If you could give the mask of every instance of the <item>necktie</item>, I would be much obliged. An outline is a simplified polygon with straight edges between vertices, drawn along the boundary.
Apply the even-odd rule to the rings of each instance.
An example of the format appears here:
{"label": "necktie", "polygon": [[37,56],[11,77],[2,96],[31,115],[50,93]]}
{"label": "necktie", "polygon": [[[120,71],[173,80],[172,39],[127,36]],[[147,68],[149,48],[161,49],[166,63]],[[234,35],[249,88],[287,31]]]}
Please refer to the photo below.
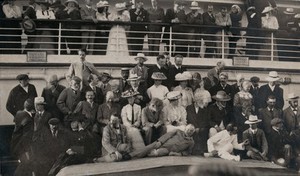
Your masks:
{"label": "necktie", "polygon": [[134,124],[134,105],[132,105],[132,114],[131,123]]}
{"label": "necktie", "polygon": [[297,109],[295,108],[293,108],[293,111],[296,116],[297,113]]}
{"label": "necktie", "polygon": [[274,116],[273,109],[270,109],[270,111],[272,119],[274,118]]}

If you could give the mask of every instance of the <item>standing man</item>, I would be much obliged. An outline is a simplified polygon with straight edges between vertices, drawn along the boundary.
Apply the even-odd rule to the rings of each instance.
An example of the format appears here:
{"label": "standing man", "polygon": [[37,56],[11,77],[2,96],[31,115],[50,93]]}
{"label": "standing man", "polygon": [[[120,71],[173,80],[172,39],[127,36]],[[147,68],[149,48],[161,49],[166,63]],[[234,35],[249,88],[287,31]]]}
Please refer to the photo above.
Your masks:
{"label": "standing man", "polygon": [[163,22],[165,17],[164,10],[158,6],[157,0],[151,0],[151,5],[152,5],[150,9],[148,9],[149,17],[149,22],[154,23],[154,24],[150,24],[148,27],[149,32],[148,35],[148,42],[149,46],[150,56],[157,56],[159,52],[160,40],[161,38],[162,26],[160,25],[155,24],[155,23],[159,23]]}
{"label": "standing man", "polygon": [[80,8],[81,19],[87,21],[93,22],[94,24],[83,24],[81,28],[83,30],[82,35],[82,49],[89,50],[89,54],[93,54],[94,44],[96,32],[96,26],[95,24],[99,22],[97,21],[96,16],[96,8],[95,10],[92,6],[92,1],[90,0],[85,0],[85,4],[84,6]]}
{"label": "standing man", "polygon": [[62,122],[63,118],[63,115],[56,105],[57,100],[60,94],[65,88],[65,87],[59,84],[58,83],[58,79],[57,75],[51,75],[49,79],[49,86],[45,87],[42,92],[42,95],[40,96],[44,97],[46,104],[47,102],[46,109],[47,111],[52,113],[52,117],[54,117],[60,119]]}
{"label": "standing man", "polygon": [[271,6],[272,8],[276,8],[277,10],[277,5],[275,1],[276,0],[247,0],[246,3],[248,8],[252,6],[256,8],[254,9],[256,9],[259,16],[259,18],[260,18],[265,7]]}
{"label": "standing man", "polygon": [[183,60],[183,56],[178,54],[176,56],[175,54],[174,61],[174,65],[171,65],[169,69],[169,76],[171,87],[171,89],[179,85],[179,82],[177,81],[175,81],[175,75],[177,75],[179,73],[184,73],[182,72],[187,71],[185,67],[183,65],[182,67]]}
{"label": "standing man", "polygon": [[214,47],[216,47],[216,42],[215,44],[216,37],[215,39],[216,28],[211,28],[211,26],[216,26],[216,21],[215,16],[213,12],[213,5],[208,5],[207,12],[203,13],[203,24],[209,26],[205,31],[205,35],[206,33],[207,35],[205,38],[205,43],[206,47],[205,56],[203,57],[208,58],[213,58],[216,50]]}
{"label": "standing man", "polygon": [[130,14],[130,18],[131,22],[136,22],[140,23],[140,24],[131,26],[131,31],[129,38],[129,47],[131,54],[132,55],[136,55],[141,52],[143,51],[144,38],[146,34],[146,25],[144,25],[141,23],[145,22],[149,22],[149,15],[147,11],[143,8],[144,3],[140,1],[136,3],[136,8],[132,9],[131,8],[129,12]]}
{"label": "standing man", "polygon": [[288,93],[288,101],[290,106],[286,108],[283,112],[283,119],[285,127],[289,134],[291,131],[296,130],[300,121],[300,110],[298,106],[298,104],[299,96],[295,95],[294,93],[290,93],[289,95]]}
{"label": "standing man", "polygon": [[269,96],[272,95],[276,98],[276,103],[275,108],[282,110],[282,109],[284,105],[283,93],[283,89],[279,87],[278,81],[281,79],[276,71],[271,71],[266,79],[269,83],[260,87],[258,96],[259,98],[259,107],[257,108],[264,108],[268,105],[266,103]]}
{"label": "standing man", "polygon": [[143,53],[138,53],[136,57],[134,59],[138,62],[136,66],[130,70],[130,74],[136,74],[139,78],[140,76],[140,84],[143,86],[147,87],[148,71],[148,67],[145,66],[144,63],[145,62],[148,60]]}
{"label": "standing man", "polygon": [[43,97],[36,97],[34,101],[35,108],[36,112],[34,118],[34,138],[33,140],[37,139],[38,136],[40,136],[41,130],[46,126],[49,119],[51,119],[52,116],[51,113],[46,111],[45,108],[46,103]]}
{"label": "standing man", "polygon": [[258,95],[259,91],[259,84],[260,78],[256,76],[254,76],[250,78],[250,83],[251,81],[252,85],[250,88],[250,91],[249,91],[253,97],[253,104],[255,108],[255,113],[257,116],[258,112],[258,107],[259,107],[258,103],[259,99]]}
{"label": "standing man", "polygon": [[216,66],[213,68],[209,70],[208,69],[207,76],[210,81],[210,85],[211,83],[210,87],[212,87],[217,84],[219,83],[219,75],[225,68],[225,63],[222,61],[218,61],[220,62],[217,62]]}
{"label": "standing man", "polygon": [[88,86],[84,86],[82,90],[82,100],[86,99],[85,98],[85,93],[88,91],[93,91],[94,93],[94,102],[98,104],[99,105],[103,103],[104,101],[105,96],[102,91],[101,88],[97,87],[99,80],[97,76],[98,75],[92,74],[88,77],[89,86],[88,84]]}
{"label": "standing man", "polygon": [[82,85],[88,86],[89,85],[88,80],[87,81],[89,75],[92,73],[100,77],[102,76],[102,74],[98,72],[94,65],[91,63],[86,61],[86,51],[85,49],[81,49],[77,51],[80,58],[80,60],[71,64],[68,71],[66,75],[67,80],[69,80],[70,81],[73,76],[75,76],[79,77],[82,81]]}
{"label": "standing man", "polygon": [[[148,73],[148,75],[151,75],[155,72],[161,72],[168,78],[169,76],[168,71],[165,67],[166,63],[166,59],[164,55],[158,55],[157,58],[157,64],[149,68]],[[148,81],[147,79],[148,85],[147,83],[148,87],[151,87],[154,83],[153,79],[152,78],[148,76]],[[162,82],[162,86],[163,85],[169,88],[170,86],[170,80],[165,80]]]}
{"label": "standing man", "polygon": [[27,74],[21,74],[16,77],[16,79],[19,81],[19,85],[18,85],[11,90],[7,100],[6,107],[7,111],[10,112],[15,118],[15,116],[18,110],[23,110],[24,106],[24,102],[28,99],[30,99],[33,101],[36,96],[37,98],[37,94],[35,86],[29,83],[29,78]]}

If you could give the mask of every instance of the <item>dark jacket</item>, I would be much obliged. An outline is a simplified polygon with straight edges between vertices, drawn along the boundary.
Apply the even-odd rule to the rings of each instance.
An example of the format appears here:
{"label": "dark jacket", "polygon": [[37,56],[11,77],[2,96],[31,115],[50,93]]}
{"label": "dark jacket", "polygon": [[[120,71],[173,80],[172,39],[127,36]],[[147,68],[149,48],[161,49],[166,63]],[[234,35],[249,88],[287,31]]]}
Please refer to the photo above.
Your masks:
{"label": "dark jacket", "polygon": [[275,96],[276,100],[275,108],[279,109],[283,110],[282,109],[284,105],[283,93],[283,89],[278,86],[280,85],[276,85],[274,89],[274,91],[272,91],[268,84],[267,84],[260,87],[258,96],[259,98],[259,108],[265,108],[267,105],[268,96],[272,95]]}
{"label": "dark jacket", "polygon": [[286,108],[283,112],[283,118],[284,124],[286,128],[287,131],[290,132],[297,129],[297,127],[300,121],[300,107],[297,107],[297,114],[294,114],[294,113],[291,107],[290,106]]}
{"label": "dark jacket", "polygon": [[[259,148],[254,148],[257,149],[262,153],[264,152],[267,153],[268,153],[268,145],[265,135],[264,131],[260,129],[257,129],[256,135],[256,139],[258,147]],[[250,144],[246,146],[246,150],[248,151],[252,151],[254,147],[253,146],[253,134],[251,130],[249,129],[248,129],[243,132],[243,141],[247,140],[248,139],[250,143]]]}
{"label": "dark jacket", "polygon": [[277,160],[279,158],[284,158],[284,154],[285,155],[283,151],[285,145],[291,143],[291,140],[287,132],[288,131],[282,130],[279,132],[278,132],[273,129],[272,128],[270,134],[267,139],[269,151],[268,154],[269,159],[270,159],[273,161]]}
{"label": "dark jacket", "polygon": [[262,108],[264,109],[260,109],[259,112],[258,116],[262,121],[263,122],[259,125],[261,125],[261,129],[264,130],[264,131],[268,137],[268,134],[270,134],[272,128],[271,127],[271,120],[274,118],[280,118],[281,120],[282,116],[282,111],[274,108],[273,112],[273,116],[271,113],[268,109],[269,108]]}
{"label": "dark jacket", "polygon": [[169,74],[168,72],[169,76],[169,80],[171,85],[171,87],[175,87],[179,85],[179,82],[174,80],[176,79],[175,78],[176,74],[180,73],[184,73],[183,72],[188,70],[183,66],[182,65],[180,69],[178,69],[173,65],[169,67]]}
{"label": "dark jacket", "polygon": [[95,85],[96,90],[94,92],[90,86],[83,86],[82,91],[82,96],[81,100],[86,100],[85,95],[86,92],[89,91],[93,91],[95,95],[94,102],[98,104],[99,105],[103,103],[105,98],[105,96],[102,91],[101,88],[100,88],[96,86]]}

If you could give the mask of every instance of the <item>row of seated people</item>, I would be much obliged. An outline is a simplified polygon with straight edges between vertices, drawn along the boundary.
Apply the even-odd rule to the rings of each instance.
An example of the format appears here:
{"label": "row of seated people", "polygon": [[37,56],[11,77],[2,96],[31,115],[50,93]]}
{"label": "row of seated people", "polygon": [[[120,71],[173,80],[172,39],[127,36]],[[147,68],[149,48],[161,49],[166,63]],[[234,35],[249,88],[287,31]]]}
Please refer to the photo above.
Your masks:
{"label": "row of seated people", "polygon": [[[189,8],[191,12],[185,13],[185,3],[178,1],[173,2],[175,7],[168,9],[165,14],[164,9],[159,8],[156,0],[151,1],[152,7],[146,10],[141,2],[136,3],[135,7],[130,10],[130,5],[119,3],[115,4],[116,12],[108,12],[109,2],[100,0],[96,5],[97,9],[94,8],[92,2],[87,0],[80,8],[76,0],[66,1],[65,6],[58,1],[51,5],[47,3],[31,1],[28,8],[22,16],[26,19],[54,19],[89,20],[97,23],[100,21],[120,21],[143,22],[156,22],[177,23],[199,25],[218,26],[225,27],[225,57],[231,58],[237,54],[236,47],[237,42],[241,37],[241,30],[228,27],[241,27],[242,11],[238,5],[233,5],[229,14],[224,6],[220,12],[215,14],[213,10],[213,5],[209,5],[206,12],[202,14],[200,6],[197,2],[192,2]],[[76,54],[76,48],[83,48],[88,49],[90,54],[94,53],[112,55],[117,47],[123,55],[135,55],[143,50],[144,37],[148,32],[148,39],[150,55],[155,56],[159,53],[160,42],[163,42],[169,45],[169,29],[165,28],[163,38],[161,34],[163,27],[156,25],[134,25],[130,28],[135,31],[131,33],[127,26],[119,26],[118,29],[112,27],[102,26],[98,29],[95,25],[88,25],[73,23],[67,23],[62,27],[70,30],[62,31],[62,36],[74,36],[63,38],[62,49],[69,53],[69,49]],[[279,12],[274,1],[272,7],[263,5],[256,9],[256,4],[247,4],[248,26],[247,35],[247,50],[246,54],[252,59],[257,59],[259,54],[268,56],[270,54],[259,52],[267,50],[263,43],[271,43],[270,41],[254,37],[267,37],[271,34],[262,33],[252,28],[277,29],[284,30],[278,34],[278,38],[283,38],[294,39],[298,34],[294,31],[299,31],[298,20],[300,15],[295,15],[294,9],[288,8],[282,12],[280,10],[279,20],[272,14]],[[180,33],[172,35],[173,43],[176,47],[175,52],[187,56],[200,57],[201,39],[205,40],[206,48],[204,58],[222,57],[221,43],[217,41],[222,41],[222,30],[216,28],[202,29],[197,27],[177,26],[173,26],[173,33]],[[291,40],[278,40],[278,54],[279,60],[290,60],[294,61],[298,53],[293,52],[298,46],[298,42]],[[14,12],[15,7],[14,2],[10,0],[11,6],[7,5],[2,9],[7,9],[11,8],[13,10],[3,10],[7,13],[8,18],[21,18],[21,12]],[[41,44],[34,46],[29,43],[26,47],[51,48],[55,51],[55,45],[50,44]],[[50,35],[49,31],[40,31],[36,33],[31,31],[30,35],[34,34],[43,35]],[[122,38],[118,43],[113,40],[117,37]],[[38,27],[49,27],[49,24],[42,24]],[[54,38],[46,38],[48,42],[53,42]],[[37,38],[33,37],[33,41],[38,43]],[[194,35],[182,35],[187,32]],[[76,30],[71,29],[81,29],[84,31]],[[42,7],[40,11],[38,4]],[[12,14],[19,14],[17,17]],[[205,35],[201,35],[202,31]],[[161,41],[161,37],[165,40]],[[292,45],[287,47],[284,45]]]}
{"label": "row of seated people", "polygon": [[[160,84],[167,78],[162,72],[153,72],[151,78],[155,83],[146,90],[137,92],[139,84],[139,77],[133,74],[129,74],[128,81],[131,87],[117,98],[113,97],[119,92],[107,92],[101,96],[95,96],[97,92],[98,76],[91,74],[87,77],[88,83],[82,83],[83,86],[89,86],[91,90],[86,90],[86,87],[81,89],[81,79],[73,75],[70,79],[70,88],[65,88],[57,84],[58,80],[55,75],[51,78],[49,87],[45,88],[42,94],[45,98],[36,98],[35,108],[27,109],[25,115],[34,117],[29,124],[33,125],[33,136],[24,135],[45,146],[45,139],[42,132],[48,124],[52,116],[59,119],[54,121],[63,122],[64,127],[75,134],[79,133],[80,137],[76,136],[76,142],[89,141],[85,143],[89,149],[84,150],[91,152],[83,156],[94,157],[100,150],[99,140],[102,136],[102,153],[104,158],[99,158],[94,161],[113,161],[121,158],[117,150],[119,142],[112,144],[108,139],[112,138],[123,142],[129,139],[131,148],[125,145],[120,145],[120,153],[125,154],[124,158],[144,157],[150,147],[144,148],[148,144],[159,148],[160,143],[152,144],[165,133],[172,136],[180,135],[184,137],[182,132],[175,135],[175,131],[185,131],[188,123],[193,124],[194,128],[189,126],[188,136],[196,132],[193,138],[196,142],[192,146],[192,142],[186,143],[191,153],[197,155],[203,155],[208,151],[204,156],[218,156],[227,159],[239,160],[239,157],[232,156],[230,148],[223,153],[217,147],[211,148],[211,143],[207,145],[209,137],[215,144],[213,136],[224,131],[227,125],[233,123],[240,127],[236,129],[232,127],[226,131],[235,131],[238,135],[233,138],[247,146],[249,142],[243,142],[243,133],[248,127],[249,121],[255,121],[250,113],[255,114],[257,107],[251,102],[254,96],[249,91],[252,85],[244,78],[239,80],[238,92],[234,94],[233,105],[231,99],[233,87],[227,83],[229,75],[224,72],[216,73],[219,79],[217,84],[210,88],[209,92],[205,90],[201,79],[197,81],[199,88],[193,89],[186,87],[188,80],[194,77],[188,72],[178,73],[174,79],[180,83],[170,93],[167,87]],[[280,79],[277,72],[272,71],[267,78],[269,84],[262,86],[258,89],[259,99],[263,99],[263,96],[268,96],[265,100],[266,105],[261,105],[262,109],[258,111],[258,116],[262,123],[261,127],[264,132],[268,142],[279,141],[285,144],[295,144],[291,142],[284,143],[286,137],[279,140],[270,140],[274,127],[278,125],[277,131],[281,133],[283,121],[289,135],[293,136],[298,128],[298,97],[294,95],[289,95],[290,106],[284,110],[283,116],[281,110],[283,106],[283,90],[276,83]],[[30,84],[28,75],[19,75],[17,78],[21,83],[11,91],[7,105],[9,111],[22,103],[22,94],[33,98],[37,96],[34,86]],[[266,159],[268,153],[271,160],[282,165],[290,165],[287,157],[284,161],[275,155],[269,146],[271,152],[266,152],[266,148],[256,150],[248,153],[248,157],[260,158],[256,155],[262,155],[261,159]],[[27,123],[23,116],[17,117],[19,113],[14,114],[16,125],[16,133],[23,138],[23,130]],[[126,125],[126,133],[118,130],[118,124],[115,132],[112,128],[108,133],[105,129],[111,123],[119,123]],[[110,76],[102,73],[100,78],[102,82],[101,87],[103,91],[108,86],[104,79]],[[44,165],[48,168],[41,171],[48,172],[57,156]],[[44,154],[49,152],[43,152],[35,156],[37,161],[45,158]],[[67,152],[74,155],[74,150],[82,151],[82,147],[76,147]],[[166,90],[166,93],[162,91],[151,91],[151,87]],[[179,149],[174,149],[174,155],[179,155],[181,149],[179,144]],[[257,84],[252,90],[257,90],[258,77],[251,81]],[[61,166],[61,160],[54,169],[55,173]],[[136,153],[131,155],[125,152],[133,149]],[[219,72],[219,66],[209,71]],[[158,151],[154,150],[153,156],[160,155]],[[30,113],[34,109],[38,112],[34,115]],[[145,110],[149,113],[150,117],[145,117]],[[112,114],[119,120],[111,120]],[[139,104],[148,97],[144,105]],[[86,57],[83,53],[79,52],[80,57]],[[88,67],[91,73],[91,65],[85,63]],[[82,162],[82,158],[79,161],[75,159],[74,163]],[[34,168],[44,168],[38,164]],[[105,101],[99,108],[97,102],[101,103]],[[211,103],[211,94],[215,102]],[[24,140],[16,140],[17,144]],[[82,93],[86,99],[82,100]],[[68,165],[68,160],[63,162]],[[267,93],[265,89],[271,89]],[[53,106],[45,106],[46,103]],[[32,127],[28,130],[32,133]],[[25,140],[31,144],[31,140]],[[162,149],[168,154],[168,150]],[[61,115],[55,114],[60,111]],[[111,155],[106,156],[107,152]],[[296,155],[287,155],[291,157]],[[66,156],[60,159],[64,160]],[[147,104],[151,98],[149,105]]]}

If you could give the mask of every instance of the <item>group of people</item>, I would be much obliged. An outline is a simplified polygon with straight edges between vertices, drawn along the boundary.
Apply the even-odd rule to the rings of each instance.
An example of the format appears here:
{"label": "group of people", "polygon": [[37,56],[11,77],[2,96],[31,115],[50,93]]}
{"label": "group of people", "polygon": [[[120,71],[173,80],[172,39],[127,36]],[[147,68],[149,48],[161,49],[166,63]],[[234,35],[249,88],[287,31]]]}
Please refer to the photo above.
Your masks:
{"label": "group of people", "polygon": [[[198,3],[194,0],[189,6],[184,1],[174,1],[174,6],[165,10],[158,4],[157,0],[151,0],[151,7],[145,9],[142,1],[139,1],[134,4],[125,2],[115,4],[115,11],[109,11],[111,4],[107,1],[101,0],[95,5],[89,0],[85,0],[83,4],[79,4],[77,0],[68,0],[63,4],[58,0],[53,3],[29,1],[29,5],[22,15],[21,8],[14,4],[14,0],[6,0],[3,4],[3,12],[6,18],[23,18],[27,20],[22,26],[25,28],[25,32],[30,35],[58,35],[53,31],[44,31],[26,30],[27,26],[34,26],[29,19],[53,19],[66,20],[62,25],[63,30],[62,33],[61,46],[63,53],[72,54],[76,54],[77,48],[83,48],[88,50],[90,54],[95,54],[115,56],[133,56],[143,51],[145,35],[148,35],[149,56],[157,56],[162,42],[168,46],[164,49],[169,50],[170,38],[175,49],[173,53],[175,53],[190,57],[221,58],[224,53],[224,58],[232,58],[239,55],[236,48],[238,39],[246,38],[246,56],[252,59],[258,59],[259,55],[265,57],[270,56],[269,52],[271,49],[270,32],[264,32],[258,29],[263,29],[280,30],[275,36],[275,42],[277,47],[274,47],[274,53],[278,53],[279,60],[288,61],[295,61],[300,53],[296,52],[299,48],[297,39],[299,30],[299,16],[292,7],[280,12],[274,0],[263,0],[263,2],[258,2],[251,0],[246,2],[244,11],[237,5],[232,5],[229,13],[227,7],[222,7],[220,12],[215,13],[213,4],[208,5],[207,10],[202,15],[202,10]],[[47,48],[48,54],[55,54],[56,44],[52,44],[56,39],[52,37],[43,37],[43,43],[39,43],[40,38],[33,37],[29,37],[28,42],[26,47],[30,50],[32,48]],[[248,19],[248,25],[245,36],[240,30],[242,17],[245,11]],[[106,21],[138,22],[140,24],[124,25],[109,25]],[[49,23],[41,21],[36,25],[39,27],[52,27]],[[172,37],[170,37],[170,27],[161,25],[158,23],[167,23],[172,24]],[[201,51],[202,45],[203,40],[205,44],[205,52]],[[222,44],[222,31],[224,31],[224,47]],[[90,23],[78,23],[78,20],[88,21]],[[195,26],[184,26],[179,24],[187,24]],[[190,7],[188,11],[186,11],[185,5]],[[199,56],[201,52],[205,53],[204,56]],[[222,54],[222,46],[225,50]],[[67,20],[77,20],[69,22]],[[203,27],[198,27],[195,25],[200,25]]]}
{"label": "group of people", "polygon": [[50,76],[48,83],[39,97],[36,91],[35,86],[29,83],[29,75],[21,74],[17,76],[19,84],[11,90],[5,107],[14,116],[15,128],[12,138],[11,149],[13,155],[20,159],[20,164],[16,171],[16,175],[25,175],[34,172],[38,175],[54,175],[63,167],[68,165],[89,162],[106,162],[121,161],[149,156],[153,157],[170,155],[175,156],[195,155],[209,157],[218,157],[229,160],[240,161],[242,157],[273,162],[282,166],[299,168],[300,110],[298,106],[299,96],[291,92],[286,100],[289,105],[286,109],[282,109],[285,103],[283,96],[283,90],[280,86],[280,77],[276,71],[271,71],[266,79],[268,84],[259,86],[260,79],[254,75],[249,81],[241,74],[237,74],[237,82],[232,85],[228,84],[228,72],[224,71],[225,65],[222,61],[217,62],[217,66],[207,71],[207,76],[202,78],[198,72],[189,72],[183,65],[184,56],[176,55],[172,64],[168,55],[157,55],[157,64],[150,67],[144,65],[148,58],[143,54],[139,52],[135,58],[137,64],[134,68],[121,68],[121,79],[114,78],[108,73],[98,71],[92,63],[86,61],[86,50],[78,50],[79,60],[71,64],[66,75],[69,86],[65,87],[59,84],[59,79],[57,75]]}

